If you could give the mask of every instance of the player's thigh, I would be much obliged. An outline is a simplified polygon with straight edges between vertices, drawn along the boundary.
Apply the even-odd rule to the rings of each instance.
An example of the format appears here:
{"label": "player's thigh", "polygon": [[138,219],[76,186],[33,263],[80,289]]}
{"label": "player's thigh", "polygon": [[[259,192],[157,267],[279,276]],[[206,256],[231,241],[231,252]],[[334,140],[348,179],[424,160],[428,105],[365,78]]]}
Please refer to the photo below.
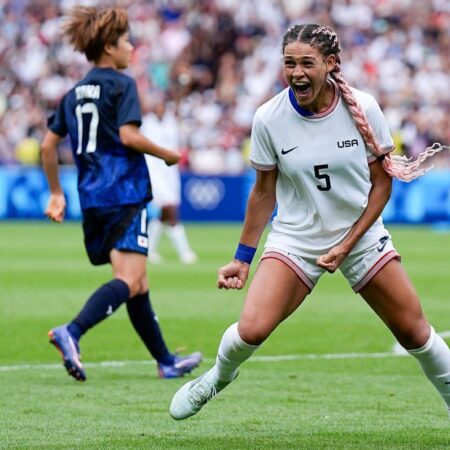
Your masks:
{"label": "player's thigh", "polygon": [[400,342],[400,343],[408,348],[417,348],[424,344],[428,338],[429,334],[429,326],[424,314],[417,294],[408,276],[400,263],[397,259],[393,259],[383,267],[359,293],[369,305],[387,325]]}
{"label": "player's thigh", "polygon": [[310,289],[300,280],[294,271],[278,259],[264,259],[260,263],[248,290],[239,322],[239,332],[243,340],[249,343],[259,343],[266,339],[270,333],[302,303],[306,296],[310,293]]}

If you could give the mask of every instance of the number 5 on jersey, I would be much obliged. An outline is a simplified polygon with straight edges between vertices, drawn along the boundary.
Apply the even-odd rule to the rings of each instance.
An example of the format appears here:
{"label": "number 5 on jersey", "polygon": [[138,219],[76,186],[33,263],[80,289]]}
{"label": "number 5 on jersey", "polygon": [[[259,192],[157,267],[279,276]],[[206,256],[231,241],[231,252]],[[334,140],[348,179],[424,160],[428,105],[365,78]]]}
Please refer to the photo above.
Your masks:
{"label": "number 5 on jersey", "polygon": [[317,187],[320,191],[329,191],[331,188],[331,183],[329,175],[325,173],[321,173],[321,170],[328,169],[328,164],[324,164],[322,165],[318,165],[314,166],[314,169],[315,177],[320,180],[324,182],[326,184],[318,184]]}
{"label": "number 5 on jersey", "polygon": [[78,155],[82,153],[83,133],[83,114],[91,114],[91,119],[89,123],[88,137],[88,141],[85,150],[86,153],[92,153],[96,151],[97,143],[97,131],[99,120],[99,115],[97,106],[93,102],[89,102],[82,105],[77,105],[75,111],[77,120],[78,134],[78,145],[76,153]]}

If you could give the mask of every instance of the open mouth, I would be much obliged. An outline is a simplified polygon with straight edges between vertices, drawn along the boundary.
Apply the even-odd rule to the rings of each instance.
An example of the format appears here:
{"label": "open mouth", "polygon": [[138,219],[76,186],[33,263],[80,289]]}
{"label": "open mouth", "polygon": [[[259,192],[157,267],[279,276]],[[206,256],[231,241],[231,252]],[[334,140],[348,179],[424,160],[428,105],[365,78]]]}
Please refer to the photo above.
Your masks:
{"label": "open mouth", "polygon": [[306,98],[310,93],[312,89],[311,83],[307,81],[295,81],[297,82],[293,82],[292,86],[298,98]]}

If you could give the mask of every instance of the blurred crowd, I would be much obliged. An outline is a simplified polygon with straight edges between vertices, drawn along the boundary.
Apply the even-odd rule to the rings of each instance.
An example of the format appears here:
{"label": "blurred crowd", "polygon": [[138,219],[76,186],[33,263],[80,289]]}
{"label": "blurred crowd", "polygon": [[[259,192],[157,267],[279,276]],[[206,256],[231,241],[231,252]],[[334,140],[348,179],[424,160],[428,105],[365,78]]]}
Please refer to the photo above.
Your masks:
{"label": "blurred crowd", "polygon": [[[285,87],[281,72],[281,42],[284,31],[293,23],[320,23],[332,26],[337,31],[342,47],[342,70],[350,84],[374,94],[386,115],[399,153],[414,157],[436,140],[448,145],[450,137],[450,2],[446,0],[201,0],[118,0],[114,2],[89,0],[82,4],[96,6],[116,5],[128,8],[133,44],[135,48],[133,62],[128,72],[136,79],[145,113],[152,109],[152,99],[164,95],[178,117],[182,139],[183,166],[199,173],[239,173],[248,165],[249,138],[253,114],[258,106]],[[75,53],[60,36],[60,23],[65,11],[79,3],[72,0],[0,0],[0,164],[16,163],[35,164],[39,162],[39,143],[46,128],[46,120],[63,94],[90,69],[83,55]],[[61,162],[71,164],[72,157],[67,142],[60,151]],[[436,158],[435,165],[450,167],[450,158],[448,152]]]}

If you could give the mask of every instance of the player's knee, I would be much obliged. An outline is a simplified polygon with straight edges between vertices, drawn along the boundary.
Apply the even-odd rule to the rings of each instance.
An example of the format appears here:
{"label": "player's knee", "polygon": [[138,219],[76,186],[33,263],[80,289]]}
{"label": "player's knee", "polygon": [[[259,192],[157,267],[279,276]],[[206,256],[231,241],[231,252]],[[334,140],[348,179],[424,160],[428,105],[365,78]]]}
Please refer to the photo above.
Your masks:
{"label": "player's knee", "polygon": [[424,346],[428,340],[430,335],[430,326],[424,317],[417,320],[411,321],[401,330],[397,331],[397,338],[400,344],[405,348],[409,350],[419,348]]}
{"label": "player's knee", "polygon": [[116,277],[120,279],[126,283],[129,289],[130,294],[129,297],[131,298],[135,296],[143,293],[147,291],[148,289],[146,281],[142,277],[138,277],[131,275],[124,275],[122,276],[118,276]]}
{"label": "player's knee", "polygon": [[267,338],[271,334],[272,329],[264,324],[252,323],[245,321],[240,321],[238,326],[239,334],[242,340],[246,343],[250,345],[261,345]]}

